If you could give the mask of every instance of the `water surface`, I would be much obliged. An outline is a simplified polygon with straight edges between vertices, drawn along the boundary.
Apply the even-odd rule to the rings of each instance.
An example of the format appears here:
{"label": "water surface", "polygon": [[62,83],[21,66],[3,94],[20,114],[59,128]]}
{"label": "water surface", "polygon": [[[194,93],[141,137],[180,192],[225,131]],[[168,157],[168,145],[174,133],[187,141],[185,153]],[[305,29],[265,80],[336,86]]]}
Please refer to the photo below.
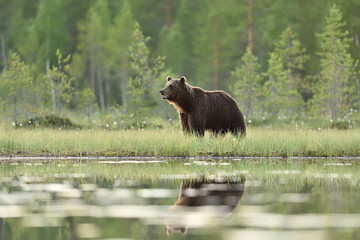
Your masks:
{"label": "water surface", "polygon": [[189,159],[176,160],[168,159],[130,159],[120,160],[110,159],[54,159],[50,161],[46,159],[17,160],[11,161],[3,160],[0,167],[0,239],[247,239],[360,239],[360,171],[358,160],[320,159],[302,160],[264,159],[209,160]]}

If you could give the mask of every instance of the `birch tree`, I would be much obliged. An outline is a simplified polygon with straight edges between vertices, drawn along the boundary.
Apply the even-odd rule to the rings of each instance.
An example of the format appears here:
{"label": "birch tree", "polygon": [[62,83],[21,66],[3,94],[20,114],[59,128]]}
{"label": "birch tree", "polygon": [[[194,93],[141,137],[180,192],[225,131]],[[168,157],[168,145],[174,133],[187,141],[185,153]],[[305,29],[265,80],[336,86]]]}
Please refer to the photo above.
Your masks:
{"label": "birch tree", "polygon": [[15,127],[18,125],[18,115],[24,114],[27,122],[28,121],[29,115],[28,107],[29,103],[28,100],[29,90],[31,90],[32,82],[29,66],[24,63],[17,54],[14,53],[11,57],[9,66],[8,70],[4,71],[2,75],[3,82],[2,83],[2,87],[6,89],[8,93],[7,103],[12,107],[12,116]]}

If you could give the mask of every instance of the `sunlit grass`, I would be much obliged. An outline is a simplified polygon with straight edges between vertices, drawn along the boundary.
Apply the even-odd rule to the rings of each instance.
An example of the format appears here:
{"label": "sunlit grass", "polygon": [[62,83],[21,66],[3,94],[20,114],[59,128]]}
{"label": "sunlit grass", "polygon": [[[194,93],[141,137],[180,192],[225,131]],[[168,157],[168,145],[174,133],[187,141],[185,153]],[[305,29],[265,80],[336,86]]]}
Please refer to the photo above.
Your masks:
{"label": "sunlit grass", "polygon": [[178,129],[170,128],[155,130],[128,130],[114,131],[97,129],[93,130],[69,130],[35,129],[31,130],[23,129],[8,129],[2,128],[0,136],[0,155],[30,155],[37,156],[42,155],[65,156],[163,156],[193,156],[262,156],[266,157],[321,156],[328,157],[351,156],[360,156],[360,129],[346,130],[320,130],[298,129],[280,129],[249,128],[245,138],[235,138],[229,134],[223,137],[216,138],[207,133],[204,138],[198,138],[194,136],[186,136]]}

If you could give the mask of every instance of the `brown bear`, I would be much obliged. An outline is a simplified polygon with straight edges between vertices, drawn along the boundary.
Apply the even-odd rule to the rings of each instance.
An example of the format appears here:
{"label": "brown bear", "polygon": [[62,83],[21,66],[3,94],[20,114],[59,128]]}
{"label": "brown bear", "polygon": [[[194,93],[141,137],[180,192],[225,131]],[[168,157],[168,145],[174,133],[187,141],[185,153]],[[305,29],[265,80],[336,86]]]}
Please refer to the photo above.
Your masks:
{"label": "brown bear", "polygon": [[219,134],[225,134],[230,131],[233,135],[237,136],[239,132],[245,137],[246,131],[246,127],[244,117],[238,106],[236,101],[230,95],[223,91],[206,91],[201,88],[188,85],[184,76],[179,79],[172,79],[172,77],[168,76],[166,85],[160,92],[161,96],[172,104],[178,111],[181,123],[182,129],[184,133],[194,133],[199,136],[203,136],[205,130],[209,130],[216,136]]}
{"label": "brown bear", "polygon": [[[232,214],[242,198],[245,190],[245,184],[246,180],[243,175],[240,179],[223,178],[221,179],[188,179],[182,181],[178,200],[170,207],[168,212],[163,217],[163,221],[166,226],[168,235],[175,233],[179,233],[186,234],[188,228],[196,227],[196,224],[189,222],[187,218],[189,216],[197,216],[197,219],[201,219],[210,218],[220,220],[226,218]],[[209,208],[200,208],[205,206]]]}

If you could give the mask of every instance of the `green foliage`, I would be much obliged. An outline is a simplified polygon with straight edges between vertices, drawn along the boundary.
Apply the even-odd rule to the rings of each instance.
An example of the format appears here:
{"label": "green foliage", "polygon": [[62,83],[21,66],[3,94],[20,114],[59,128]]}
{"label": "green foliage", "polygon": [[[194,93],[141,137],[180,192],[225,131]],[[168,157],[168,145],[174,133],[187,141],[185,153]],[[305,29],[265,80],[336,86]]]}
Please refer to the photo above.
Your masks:
{"label": "green foliage", "polygon": [[53,66],[50,71],[49,75],[52,80],[54,84],[53,86],[49,86],[54,89],[56,100],[57,112],[58,116],[61,116],[63,108],[69,104],[74,91],[73,85],[76,78],[69,76],[69,67],[70,55],[63,59],[59,50],[57,49],[56,54],[58,61],[57,66]]}
{"label": "green foliage", "polygon": [[271,53],[270,58],[268,63],[269,67],[267,73],[264,75],[268,77],[268,81],[264,85],[264,97],[265,101],[264,103],[264,107],[266,111],[274,116],[280,114],[286,114],[286,107],[289,106],[288,102],[289,100],[285,89],[287,88],[287,72],[284,68],[281,58],[275,53]]}
{"label": "green foliage", "polygon": [[146,44],[151,39],[148,37],[144,37],[140,29],[140,26],[137,24],[135,28],[134,36],[135,40],[131,44],[129,48],[130,63],[132,70],[134,74],[134,77],[129,78],[128,87],[127,97],[129,105],[129,109],[136,115],[143,114],[146,112],[146,108],[154,104],[154,100],[151,93],[155,84],[155,79],[157,79],[161,72],[164,67],[164,57],[158,57],[154,59],[150,59],[150,53]]}
{"label": "green foliage", "polygon": [[[106,105],[104,88],[107,84],[107,82],[104,75],[106,58],[105,44],[107,37],[106,31],[110,24],[108,5],[106,1],[97,0],[90,8],[86,16],[86,19],[82,21],[78,24],[79,31],[78,50],[78,56],[76,56],[77,62],[79,64],[88,64],[83,73],[82,79],[86,81],[90,80],[91,88],[98,99],[101,109],[105,110]],[[83,83],[84,86],[88,86],[88,83]]]}
{"label": "green foliage", "polygon": [[135,21],[132,12],[131,6],[128,1],[125,1],[118,14],[114,17],[113,24],[108,27],[107,34],[107,38],[105,42],[105,48],[107,56],[105,60],[105,66],[110,83],[111,87],[111,95],[116,96],[116,97],[110,100],[111,103],[115,102],[122,105],[127,105],[126,101],[127,84],[130,72],[129,56],[127,52],[131,43],[134,41]]}
{"label": "green foliage", "polygon": [[92,89],[88,88],[80,92],[78,100],[79,102],[79,108],[85,113],[88,118],[88,122],[90,126],[91,123],[91,115],[95,112],[97,108],[97,104],[96,100],[95,95],[91,90]]}
{"label": "green foliage", "polygon": [[[68,34],[64,34],[67,28],[66,23],[68,15],[63,13],[64,11],[64,1],[60,0],[43,0],[39,2],[39,8],[36,17],[33,22],[32,27],[36,34],[37,35],[38,45],[42,51],[42,54],[36,55],[42,60],[43,68],[44,70],[45,66],[45,59],[50,59],[56,62],[56,60],[52,54],[59,48],[63,51],[67,50],[65,46],[67,46],[69,41]],[[26,43],[27,48],[35,47],[30,45]],[[32,34],[32,38],[34,37]],[[35,41],[34,39],[31,40]]]}
{"label": "green foliage", "polygon": [[264,85],[265,89],[265,106],[267,111],[273,115],[280,114],[291,116],[301,113],[304,103],[300,91],[304,89],[304,83],[302,75],[304,68],[304,64],[307,58],[305,54],[305,49],[301,48],[299,41],[296,40],[296,36],[289,27],[282,35],[280,39],[276,44],[274,52],[270,54],[270,58],[268,64],[268,69],[265,75],[268,77],[268,81]]}
{"label": "green foliage", "polygon": [[[211,1],[175,0],[160,1],[154,0],[109,1],[97,0],[86,1],[56,0],[27,1],[23,0],[0,1],[0,32],[1,36],[0,71],[4,71],[6,58],[16,52],[20,55],[28,69],[26,74],[32,79],[30,87],[12,88],[3,73],[0,81],[0,112],[5,118],[12,114],[14,123],[16,117],[25,118],[38,113],[51,112],[58,114],[79,109],[88,104],[85,98],[77,98],[89,86],[103,115],[107,115],[115,105],[126,114],[160,116],[161,107],[155,96],[164,83],[163,75],[185,75],[191,84],[209,90],[213,89],[232,90],[245,114],[253,119],[263,117],[276,119],[279,114],[290,119],[309,114],[328,116],[335,122],[341,122],[351,109],[358,110],[360,106],[360,78],[358,61],[360,56],[359,15],[357,11],[360,5],[356,0],[327,0],[309,1],[293,0],[256,1],[218,0]],[[77,78],[70,84],[78,93],[66,96],[70,91],[64,91],[63,99],[50,75],[50,67],[57,64],[56,48],[66,55],[71,54],[71,67],[64,75]],[[257,59],[254,64],[257,74],[253,75],[256,83],[254,87],[247,88],[251,82],[251,68],[246,69],[245,62],[254,62],[245,50],[247,46],[252,46],[252,53]],[[166,109],[166,102],[162,101],[167,118],[171,118]],[[138,37],[134,36],[136,22],[138,22]],[[162,58],[153,58],[158,55],[167,57],[166,61]],[[321,34],[315,35],[318,29],[322,29]],[[43,78],[45,70],[48,78]],[[12,99],[9,94],[17,95]]]}
{"label": "green foliage", "polygon": [[358,63],[354,61],[348,51],[350,39],[348,31],[344,30],[345,25],[342,21],[340,10],[334,5],[330,10],[329,14],[326,18],[324,27],[322,33],[317,35],[319,39],[320,47],[319,55],[320,57],[320,73],[317,80],[318,80],[317,86],[314,90],[314,98],[313,100],[315,111],[328,115],[335,122],[342,118],[349,110],[359,97],[357,94],[351,95],[352,91],[358,88],[355,81],[352,81],[357,74],[357,69]]}
{"label": "green foliage", "polygon": [[164,26],[160,33],[159,46],[158,48],[161,55],[167,56],[166,67],[170,69],[178,75],[184,75],[191,77],[194,71],[195,71],[194,66],[195,59],[194,52],[195,51],[194,42],[197,36],[198,30],[194,25],[197,19],[195,14],[193,14],[193,11],[196,7],[196,3],[189,0],[181,0],[179,8],[177,10],[177,14],[175,20],[173,24]]}
{"label": "green foliage", "polygon": [[7,102],[12,104],[12,116],[15,127],[17,124],[17,116],[24,113],[26,118],[28,118],[28,107],[29,101],[28,103],[29,92],[31,89],[33,79],[30,74],[29,66],[24,63],[17,54],[14,53],[11,57],[9,67],[9,69],[3,72],[2,77],[3,82],[2,83],[2,88],[6,89],[7,93]]}
{"label": "green foliage", "polygon": [[243,9],[237,2],[236,0],[228,0],[226,5],[222,0],[215,0],[213,1],[205,1],[201,2],[196,19],[197,20],[196,25],[198,28],[194,38],[194,61],[196,64],[196,76],[197,84],[201,84],[203,88],[216,89],[227,89],[230,70],[235,68],[235,63],[234,58],[240,55],[242,51],[240,47],[239,41],[243,42],[243,38],[247,39],[245,33],[244,35],[240,34],[241,29],[246,29],[243,19],[245,17]]}
{"label": "green foliage", "polygon": [[296,34],[292,32],[291,27],[285,30],[280,39],[276,44],[275,53],[279,56],[282,61],[284,68],[287,72],[287,86],[285,89],[286,94],[288,98],[288,105],[284,107],[286,107],[287,114],[290,115],[301,112],[304,102],[302,98],[301,93],[306,89],[305,82],[303,79],[304,70],[304,65],[309,57],[305,53],[305,49],[301,47],[300,42],[296,38]]}
{"label": "green foliage", "polygon": [[234,70],[236,71],[231,72],[233,83],[230,89],[233,93],[235,97],[239,102],[239,104],[245,116],[248,118],[256,111],[260,111],[260,98],[262,95],[261,81],[260,68],[257,57],[252,54],[250,48],[247,48],[246,52],[241,59],[240,65]]}

